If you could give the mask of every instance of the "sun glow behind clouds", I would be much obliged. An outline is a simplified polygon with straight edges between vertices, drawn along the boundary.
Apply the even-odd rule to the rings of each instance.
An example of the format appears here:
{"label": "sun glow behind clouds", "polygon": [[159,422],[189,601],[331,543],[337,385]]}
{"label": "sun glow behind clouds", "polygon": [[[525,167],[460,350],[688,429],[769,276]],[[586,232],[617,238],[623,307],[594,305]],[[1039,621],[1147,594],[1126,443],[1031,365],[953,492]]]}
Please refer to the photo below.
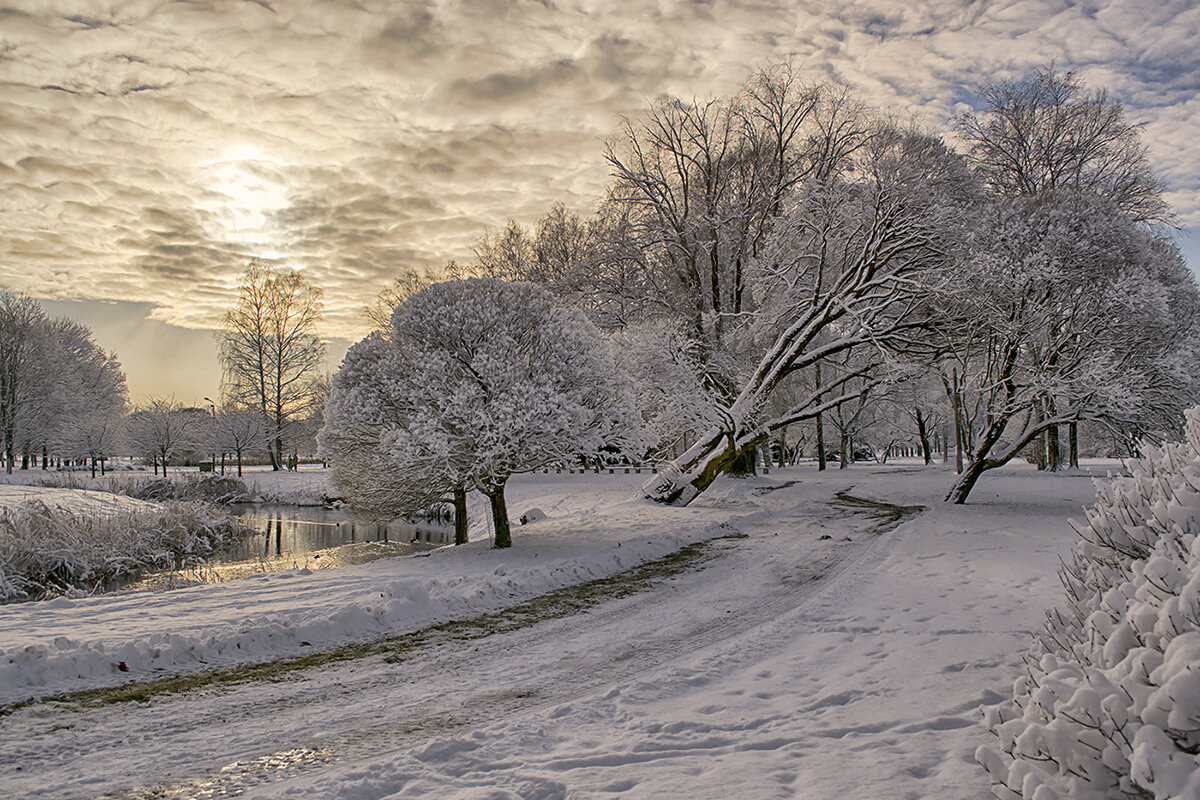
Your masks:
{"label": "sun glow behind clouds", "polygon": [[199,163],[200,181],[205,190],[203,199],[196,205],[208,215],[208,233],[215,239],[244,249],[251,254],[268,258],[279,258],[284,255],[285,245],[283,230],[278,221],[278,215],[290,206],[290,191],[282,176],[286,163],[252,145],[236,145],[225,148],[217,157]]}

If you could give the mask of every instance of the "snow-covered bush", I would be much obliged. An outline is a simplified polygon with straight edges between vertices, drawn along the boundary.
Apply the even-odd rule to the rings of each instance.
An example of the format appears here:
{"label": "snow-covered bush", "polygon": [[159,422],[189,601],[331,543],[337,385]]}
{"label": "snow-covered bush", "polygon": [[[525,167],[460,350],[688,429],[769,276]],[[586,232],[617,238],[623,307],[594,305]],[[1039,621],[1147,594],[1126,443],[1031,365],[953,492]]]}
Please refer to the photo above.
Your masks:
{"label": "snow-covered bush", "polygon": [[1003,800],[1138,798],[1197,800],[1200,790],[1200,535],[1200,408],[1188,411],[1184,442],[1151,450],[1147,457],[1130,463],[1131,475],[1100,486],[1098,503],[1087,512],[1087,526],[1077,526],[1081,539],[1070,562],[1061,569],[1068,601],[1048,614],[1046,629],[1027,654],[1027,673],[1015,683],[1012,699],[984,710],[988,727],[999,737],[1000,747],[980,746],[975,755],[992,777],[994,794]]}
{"label": "snow-covered bush", "polygon": [[100,590],[147,571],[193,566],[200,563],[227,544],[255,532],[206,504],[193,502],[170,502],[161,507],[88,515],[31,500],[19,506],[0,509],[0,600],[44,597],[64,593]]}

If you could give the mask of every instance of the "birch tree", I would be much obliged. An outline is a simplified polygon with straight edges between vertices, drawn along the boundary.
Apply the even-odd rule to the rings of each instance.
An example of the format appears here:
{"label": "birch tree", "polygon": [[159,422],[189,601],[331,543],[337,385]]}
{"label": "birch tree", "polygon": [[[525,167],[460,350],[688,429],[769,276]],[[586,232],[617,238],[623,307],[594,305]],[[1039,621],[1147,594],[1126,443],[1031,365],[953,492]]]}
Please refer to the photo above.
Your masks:
{"label": "birch tree", "polygon": [[284,431],[288,421],[309,411],[319,397],[325,346],[315,333],[323,308],[321,291],[296,271],[277,271],[264,261],[253,260],[243,275],[236,306],[225,314],[223,331],[218,334],[220,358],[224,373],[222,390],[226,404],[257,408],[267,422],[267,446],[273,469],[282,469]]}

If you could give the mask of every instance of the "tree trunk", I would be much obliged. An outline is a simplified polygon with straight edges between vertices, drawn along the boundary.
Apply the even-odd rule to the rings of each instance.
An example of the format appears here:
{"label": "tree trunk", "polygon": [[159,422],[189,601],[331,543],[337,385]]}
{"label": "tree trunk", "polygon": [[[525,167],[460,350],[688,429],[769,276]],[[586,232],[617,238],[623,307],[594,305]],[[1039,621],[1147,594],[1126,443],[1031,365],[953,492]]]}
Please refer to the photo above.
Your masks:
{"label": "tree trunk", "polygon": [[745,440],[737,448],[733,435],[714,427],[699,441],[673,463],[665,465],[658,473],[643,484],[643,490],[648,498],[660,502],[678,505],[685,505],[710,486],[717,477],[728,471],[729,467],[744,449],[752,449],[761,440],[760,436]]}
{"label": "tree trunk", "polygon": [[955,442],[955,465],[956,473],[962,474],[964,467],[963,458],[963,454],[965,439],[965,434],[963,422],[962,404],[961,395],[955,390],[953,397],[954,430]]}
{"label": "tree trunk", "polygon": [[494,548],[507,548],[512,546],[511,534],[504,495],[504,484],[501,484],[490,492],[486,493],[490,501],[495,532]]}
{"label": "tree trunk", "polygon": [[[825,470],[827,466],[822,414],[818,413],[816,416],[816,431],[818,466],[819,471]],[[819,361],[814,367],[814,375],[815,387],[819,390],[821,385],[820,364]]]}
{"label": "tree trunk", "polygon": [[1048,428],[1046,432],[1046,466],[1049,471],[1058,471],[1061,467],[1062,461],[1058,426],[1055,425]]}
{"label": "tree trunk", "polygon": [[96,463],[97,459],[93,456],[91,459],[91,477],[94,479],[96,476]]}
{"label": "tree trunk", "polygon": [[455,545],[467,544],[468,539],[467,496],[466,489],[461,487],[455,487],[454,492],[454,511]]}
{"label": "tree trunk", "polygon": [[1078,448],[1078,423],[1073,422],[1068,424],[1068,467],[1072,469],[1078,469],[1079,465]]}
{"label": "tree trunk", "polygon": [[987,468],[985,459],[973,459],[968,464],[966,470],[962,472],[945,499],[954,504],[964,504],[969,494],[979,478]]}
{"label": "tree trunk", "polygon": [[915,409],[918,432],[925,466],[932,463],[932,450],[931,450],[929,433],[925,419],[920,408]]}
{"label": "tree trunk", "polygon": [[242,471],[242,452],[239,448],[236,452],[237,463],[238,477],[241,478],[243,474]]}
{"label": "tree trunk", "polygon": [[756,448],[752,447],[743,451],[734,458],[729,467],[729,474],[742,477],[752,476],[756,474]]}

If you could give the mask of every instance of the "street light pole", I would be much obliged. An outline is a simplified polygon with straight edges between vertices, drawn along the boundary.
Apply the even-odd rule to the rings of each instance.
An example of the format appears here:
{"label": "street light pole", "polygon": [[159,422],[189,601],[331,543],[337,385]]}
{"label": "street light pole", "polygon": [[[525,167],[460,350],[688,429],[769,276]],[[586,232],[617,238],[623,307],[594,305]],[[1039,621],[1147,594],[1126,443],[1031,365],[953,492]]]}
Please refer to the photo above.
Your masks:
{"label": "street light pole", "polygon": [[[211,470],[215,475],[216,467],[215,440],[216,436],[216,421],[215,402],[207,396],[202,399],[209,402],[213,424],[210,441],[210,445],[214,445],[211,454]],[[222,472],[223,475],[223,467]]]}

